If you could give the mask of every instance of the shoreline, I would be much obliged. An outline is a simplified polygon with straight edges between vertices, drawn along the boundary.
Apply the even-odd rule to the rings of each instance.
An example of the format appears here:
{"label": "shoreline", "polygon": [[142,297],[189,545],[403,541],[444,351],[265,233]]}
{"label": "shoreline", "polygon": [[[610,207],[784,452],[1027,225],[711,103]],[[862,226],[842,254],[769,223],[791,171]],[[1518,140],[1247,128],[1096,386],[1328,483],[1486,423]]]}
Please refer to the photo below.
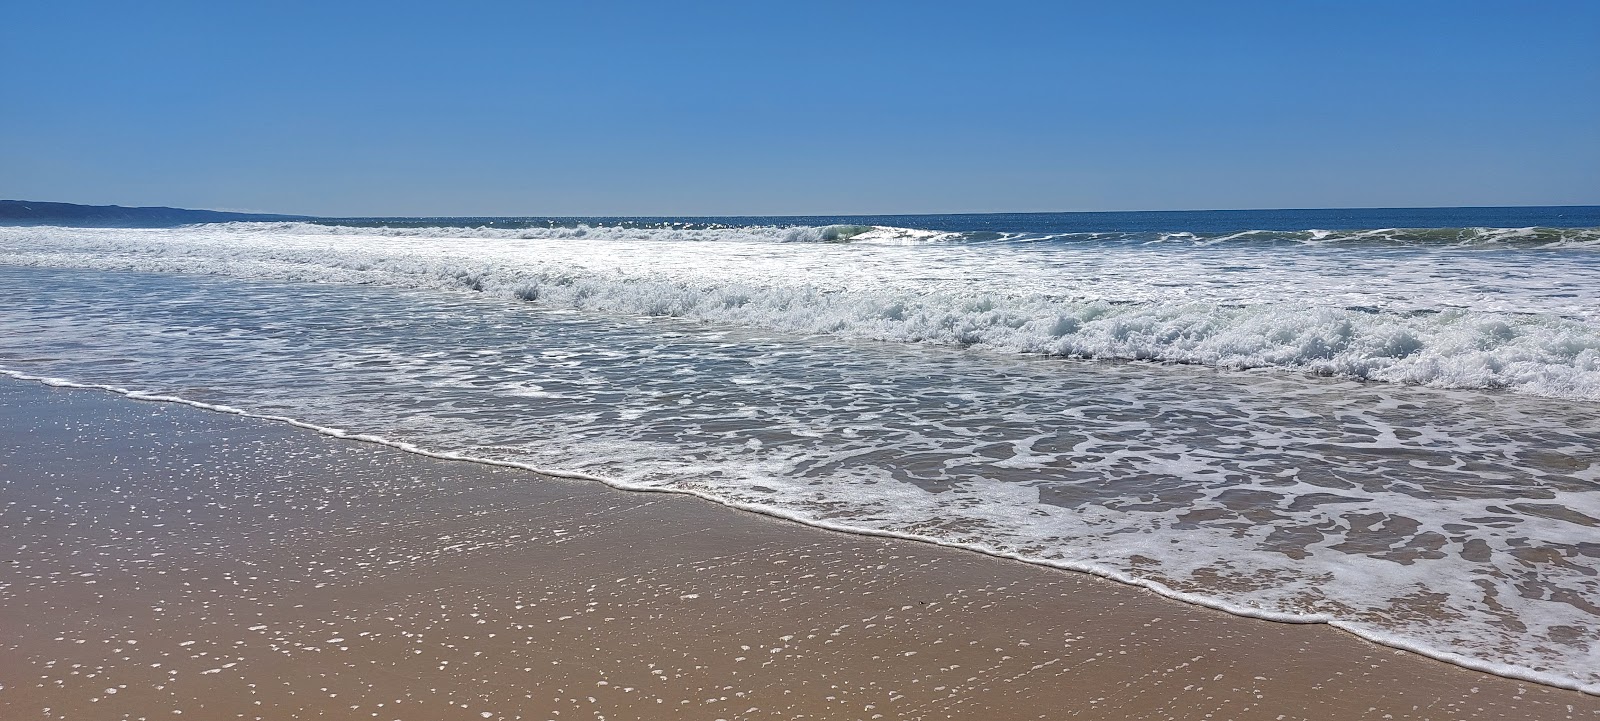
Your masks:
{"label": "shoreline", "polygon": [[[265,684],[229,692],[215,684],[269,673],[293,695],[326,667],[329,639],[410,639],[449,629],[450,650],[474,655],[441,659],[412,647],[416,661],[374,647],[361,654],[378,675],[360,674],[341,696],[367,698],[349,718],[369,718],[374,697],[415,695],[535,666],[530,658],[483,663],[510,650],[475,633],[492,617],[508,633],[563,626],[600,606],[629,624],[622,634],[588,629],[583,639],[541,637],[540,665],[622,674],[641,646],[703,660],[678,671],[764,702],[723,717],[839,717],[838,698],[853,697],[860,717],[956,717],[975,714],[1021,719],[1043,709],[1093,717],[1199,717],[1221,711],[1237,717],[1353,718],[1378,708],[1399,718],[1600,717],[1598,698],[1485,674],[1380,647],[1325,625],[1268,624],[1162,598],[1129,586],[935,545],[819,530],[672,494],[643,495],[474,463],[439,459],[172,403],[147,404],[16,381],[0,383],[6,439],[29,438],[55,423],[80,435],[67,456],[24,442],[0,466],[7,495],[48,508],[65,486],[24,493],[27,462],[68,479],[108,472],[105,454],[126,467],[111,470],[170,481],[159,466],[233,469],[184,490],[183,516],[250,498],[276,512],[245,511],[253,522],[188,538],[196,559],[234,553],[244,565],[227,572],[178,566],[149,572],[173,551],[138,559],[112,557],[123,576],[100,569],[80,585],[60,570],[73,554],[46,561],[19,559],[31,545],[85,551],[122,537],[183,536],[132,514],[113,525],[123,530],[97,544],[63,542],[77,523],[107,523],[115,477],[83,499],[88,513],[45,534],[8,514],[0,529],[21,540],[10,566],[52,565],[58,573],[24,573],[0,595],[17,613],[11,660],[0,665],[0,707],[103,710],[170,703],[211,709],[271,691]],[[125,661],[159,649],[163,658],[188,647],[177,636],[212,627],[214,639],[168,682],[125,683],[114,695],[25,682],[82,655],[63,654],[66,625],[81,630],[116,619],[144,632],[143,642],[116,649]],[[254,589],[228,603],[186,600],[192,583],[243,582],[241,567],[260,578],[278,567],[280,591]],[[580,551],[551,553],[558,546],[581,542],[570,530],[531,543],[505,529],[530,523],[579,528],[603,537]],[[339,616],[358,619],[376,636],[297,637],[283,628],[309,628]],[[321,524],[382,538],[369,548],[336,534],[284,547],[281,539]],[[99,676],[151,674],[149,657],[118,665],[115,655],[81,661]],[[569,588],[561,620],[522,608],[540,589]],[[627,692],[595,706],[671,719],[663,695],[642,706]],[[529,711],[572,701],[570,677],[545,673],[535,686],[561,689],[559,697],[522,699]],[[400,476],[429,487],[408,497],[359,499],[372,482],[394,486]],[[853,690],[807,695],[805,680],[833,674],[864,682]],[[250,439],[258,466],[204,444],[242,435]],[[485,528],[474,520],[487,512],[456,497],[491,497],[505,526]],[[333,714],[348,710],[336,697],[311,707],[279,693],[272,703]],[[663,674],[642,672],[631,687],[682,690]],[[351,562],[387,546],[389,560],[410,573],[380,574],[375,559]],[[786,662],[783,671],[739,667],[754,651]],[[647,587],[598,598],[593,590],[631,578]],[[223,664],[205,657],[264,643],[268,648]],[[94,612],[103,603],[137,604],[142,598],[157,611]],[[443,524],[445,538],[387,531],[390,523],[407,529]],[[1194,698],[1224,677],[1249,679],[1242,687]],[[340,569],[331,577],[360,576],[361,583],[318,582],[311,568]],[[444,556],[452,561],[417,574],[417,560]],[[614,694],[621,682],[602,678],[587,685]],[[186,614],[190,622],[167,628],[156,618]],[[466,717],[516,716],[471,706]],[[173,445],[179,454],[146,452],[152,442]],[[451,663],[471,665],[474,674],[450,677]],[[400,472],[364,477],[372,463]],[[294,472],[327,476],[305,487]],[[504,690],[492,695],[497,709],[513,702]],[[678,703],[706,714],[705,698]],[[96,650],[84,637],[67,651]],[[310,492],[322,502],[320,510],[296,494]],[[449,611],[469,599],[476,612]],[[700,598],[724,606],[699,611]],[[316,559],[347,553],[338,565]],[[477,548],[489,557],[456,558]],[[220,621],[253,612],[253,621]],[[33,602],[65,592],[53,605]],[[934,690],[933,677],[955,678]]]}
{"label": "shoreline", "polygon": [[1290,614],[1247,607],[1203,595],[1179,591],[1158,582],[1132,576],[1112,568],[1091,564],[1041,559],[971,544],[953,543],[919,535],[831,523],[824,520],[805,518],[778,508],[732,501],[692,489],[663,488],[629,483],[591,474],[539,467],[530,464],[436,451],[375,435],[348,432],[342,429],[314,424],[291,417],[256,413],[235,407],[105,385],[30,374],[0,367],[0,378],[38,383],[51,387],[103,391],[136,401],[167,403],[263,421],[285,424],[332,438],[376,445],[428,458],[520,470],[547,477],[597,483],[622,492],[678,495],[695,498],[723,507],[820,530],[866,537],[883,538],[975,553],[994,559],[1082,574],[1145,590],[1159,597],[1248,619],[1295,625],[1326,625],[1369,643],[1417,655],[1427,659],[1494,676],[1600,697],[1600,686],[1515,665],[1487,661],[1437,649],[1378,632],[1365,631],[1326,614]]}

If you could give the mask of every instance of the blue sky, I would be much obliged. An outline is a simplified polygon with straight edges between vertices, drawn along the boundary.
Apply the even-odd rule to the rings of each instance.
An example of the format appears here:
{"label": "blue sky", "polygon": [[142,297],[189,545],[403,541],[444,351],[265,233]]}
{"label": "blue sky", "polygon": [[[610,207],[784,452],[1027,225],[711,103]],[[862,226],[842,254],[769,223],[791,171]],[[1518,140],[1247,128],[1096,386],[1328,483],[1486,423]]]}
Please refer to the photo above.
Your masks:
{"label": "blue sky", "polygon": [[1598,204],[1600,194],[1600,2],[1278,2],[430,3],[80,3],[9,3],[0,31],[0,198],[348,215],[813,214],[1220,208]]}

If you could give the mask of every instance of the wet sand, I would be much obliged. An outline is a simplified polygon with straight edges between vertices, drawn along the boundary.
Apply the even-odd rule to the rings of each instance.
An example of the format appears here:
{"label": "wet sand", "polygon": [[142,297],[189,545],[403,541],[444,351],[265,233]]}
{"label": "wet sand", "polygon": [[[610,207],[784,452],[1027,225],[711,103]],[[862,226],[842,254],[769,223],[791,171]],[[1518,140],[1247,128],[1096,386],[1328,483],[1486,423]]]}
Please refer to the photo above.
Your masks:
{"label": "wet sand", "polygon": [[787,719],[1600,719],[1600,697],[1495,677],[1372,644],[1325,626],[1294,626],[1233,617],[1096,578],[927,545],[822,531],[679,496],[631,493],[509,469],[433,459],[260,420],[0,378],[0,718],[121,719]]}

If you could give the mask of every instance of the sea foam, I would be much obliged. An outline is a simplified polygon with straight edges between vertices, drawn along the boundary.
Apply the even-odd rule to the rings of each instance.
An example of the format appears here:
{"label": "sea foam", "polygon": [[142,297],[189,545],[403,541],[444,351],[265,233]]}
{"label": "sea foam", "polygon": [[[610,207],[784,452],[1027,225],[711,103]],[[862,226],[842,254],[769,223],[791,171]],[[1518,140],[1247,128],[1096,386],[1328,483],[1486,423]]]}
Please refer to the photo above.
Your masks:
{"label": "sea foam", "polygon": [[[303,223],[230,223],[169,229],[0,228],[0,262],[22,265],[216,274],[245,278],[471,290],[577,310],[681,318],[798,333],[1042,355],[1197,364],[1230,369],[1268,368],[1444,388],[1502,389],[1555,398],[1600,400],[1600,263],[1588,248],[1491,250],[1394,244],[1373,248],[1352,246],[1396,231],[1278,233],[1274,236],[1317,236],[1317,242],[1286,247],[1236,243],[1241,233],[1173,245],[1171,234],[1127,241],[951,243],[956,234],[865,226],[786,227],[566,226],[545,228],[357,227]],[[1505,239],[1539,234],[1533,229],[1471,230],[1470,235],[1504,247]],[[1564,238],[1581,245],[1588,229],[1561,229]],[[1466,230],[1449,229],[1415,236],[1459,238]]]}
{"label": "sea foam", "polygon": [[[723,308],[760,310],[782,320],[884,297],[908,304],[888,316],[970,302],[959,317],[1076,303],[1105,310],[1198,306],[1268,318],[1294,296],[1282,287],[1190,283],[1185,275],[1251,261],[1246,253],[1187,268],[1193,256],[1130,255],[1163,260],[1138,277],[1115,252],[1070,270],[1074,278],[1100,272],[1099,291],[1149,292],[1139,301],[1076,300],[1052,293],[1039,255],[950,245],[886,246],[755,241],[576,244],[560,255],[545,241],[348,241],[197,242],[190,228],[180,243],[142,239],[125,249],[77,256],[246,277],[0,267],[0,366],[33,377],[52,377],[296,422],[332,434],[424,452],[560,472],[634,489],[683,493],[828,528],[923,540],[1107,576],[1186,601],[1273,620],[1329,623],[1373,639],[1485,670],[1577,688],[1599,686],[1594,530],[1600,519],[1597,413],[1592,402],[1313,377],[1297,364],[1288,372],[1038,358],[986,340],[961,351],[943,342],[887,343],[849,341],[852,329],[778,334],[762,322],[707,322],[696,304],[646,317],[538,290],[530,303],[514,294],[540,272],[560,269],[634,304],[649,288],[740,288],[753,296]],[[1300,299],[1297,312],[1353,323],[1367,317],[1421,323],[1455,312],[1584,325],[1583,315],[1395,309],[1425,300],[1391,286],[1359,310]],[[1293,273],[1323,291],[1339,279],[1313,278],[1303,257]],[[1507,328],[1475,328],[1463,345],[1481,335],[1504,339]],[[1073,337],[1095,321],[1082,319],[1050,337]],[[1162,300],[1175,287],[1204,299]],[[1542,291],[1509,275],[1534,303]],[[780,272],[797,264],[806,271],[800,284]],[[1045,253],[1058,272],[1073,254]],[[984,292],[1006,276],[1011,292]],[[1334,275],[1336,264],[1317,257],[1315,267]]]}

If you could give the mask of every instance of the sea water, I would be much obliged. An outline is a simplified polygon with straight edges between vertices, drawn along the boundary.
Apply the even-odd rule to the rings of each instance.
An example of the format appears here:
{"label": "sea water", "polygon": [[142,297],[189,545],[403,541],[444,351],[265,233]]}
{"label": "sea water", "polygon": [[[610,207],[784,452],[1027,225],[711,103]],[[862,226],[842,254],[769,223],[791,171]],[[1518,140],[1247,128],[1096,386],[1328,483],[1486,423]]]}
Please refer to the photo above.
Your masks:
{"label": "sea water", "polygon": [[529,466],[644,490],[677,491],[830,528],[910,537],[1107,576],[1183,600],[1271,620],[1330,623],[1378,641],[1487,671],[1597,691],[1600,675],[1600,208],[692,219],[428,219],[209,224],[167,228],[0,226],[0,368],[16,376],[114,388],[279,418],[426,452]]}

